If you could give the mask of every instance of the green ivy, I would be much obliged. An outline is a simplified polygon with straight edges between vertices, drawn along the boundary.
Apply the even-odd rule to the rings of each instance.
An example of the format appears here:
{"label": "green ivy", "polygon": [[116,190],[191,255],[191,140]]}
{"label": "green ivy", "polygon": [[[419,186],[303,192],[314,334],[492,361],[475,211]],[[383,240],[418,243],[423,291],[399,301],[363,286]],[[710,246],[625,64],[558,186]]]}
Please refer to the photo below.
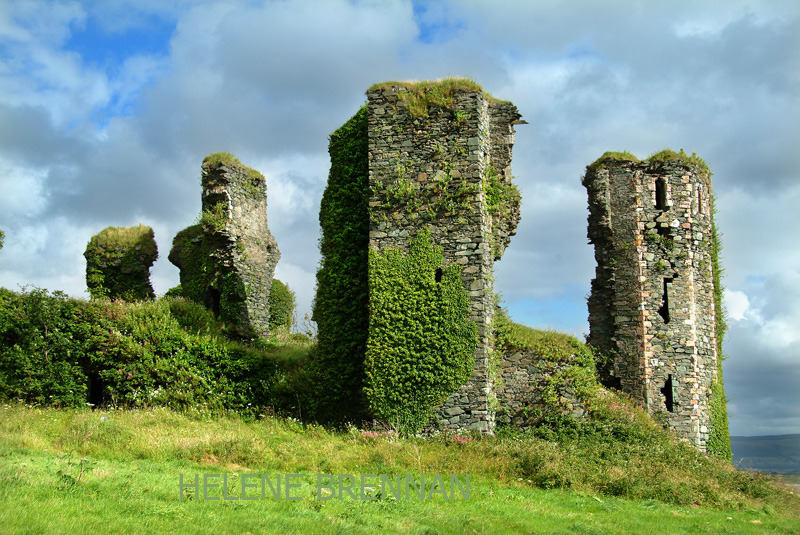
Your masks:
{"label": "green ivy", "polygon": [[84,253],[87,263],[86,279],[89,292],[92,298],[120,298],[128,300],[153,299],[155,295],[149,279],[149,269],[158,256],[153,230],[145,224],[127,228],[108,227],[91,238]]}
{"label": "green ivy", "polygon": [[722,363],[725,358],[723,352],[723,340],[728,328],[725,317],[726,313],[722,300],[723,288],[721,281],[723,270],[720,261],[720,255],[722,246],[720,237],[714,221],[715,207],[715,197],[711,196],[712,222],[711,251],[713,271],[713,287],[716,324],[717,364],[717,376],[711,387],[709,406],[711,423],[707,445],[707,451],[712,454],[728,460],[732,460],[732,455],[727,408],[727,402],[724,389]]}
{"label": "green ivy", "polygon": [[422,231],[411,241],[410,252],[405,255],[394,249],[381,252],[369,250],[369,280],[370,319],[365,363],[366,381],[365,392],[371,414],[378,419],[396,425],[401,431],[412,433],[420,430],[432,415],[432,410],[467,381],[474,367],[474,353],[478,338],[476,325],[469,320],[469,298],[461,280],[461,269],[457,263],[443,269],[444,260],[441,247],[433,247],[429,231]]}
{"label": "green ivy", "polygon": [[[180,268],[180,296],[202,305],[215,313],[218,320],[226,324],[231,328],[230,333],[238,337],[250,337],[252,333],[239,332],[233,326],[242,324],[240,317],[246,292],[241,280],[232,272],[225,272],[219,268],[214,256],[217,249],[213,242],[215,235],[212,228],[199,223],[186,228],[179,232],[173,240],[173,246],[169,256],[170,261]],[[212,289],[219,294],[217,303],[212,293]]]}
{"label": "green ivy", "polygon": [[359,421],[365,414],[362,389],[364,385],[364,360],[368,328],[368,283],[367,279],[369,227],[368,200],[369,194],[368,142],[367,109],[365,105],[349,120],[329,137],[329,151],[331,162],[328,183],[322,198],[319,217],[321,228],[320,248],[321,260],[317,275],[317,288],[312,317],[318,327],[318,348],[311,360],[314,406],[307,409],[319,421]]}

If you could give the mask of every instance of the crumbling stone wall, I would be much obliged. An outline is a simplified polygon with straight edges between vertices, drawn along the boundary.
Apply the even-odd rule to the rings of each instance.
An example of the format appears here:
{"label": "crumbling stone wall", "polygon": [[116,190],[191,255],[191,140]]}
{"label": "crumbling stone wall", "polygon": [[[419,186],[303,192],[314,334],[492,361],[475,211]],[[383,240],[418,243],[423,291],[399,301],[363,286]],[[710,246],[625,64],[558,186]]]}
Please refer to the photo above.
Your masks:
{"label": "crumbling stone wall", "polygon": [[268,227],[266,205],[266,181],[260,173],[243,165],[232,155],[225,153],[215,153],[206,158],[201,168],[202,200],[202,214],[200,223],[183,230],[174,238],[169,260],[179,268],[182,295],[206,306],[242,336],[267,336],[269,332],[269,296],[275,267],[280,257],[278,246]]}
{"label": "crumbling stone wall", "polygon": [[462,267],[462,281],[470,297],[470,318],[478,327],[479,338],[472,377],[438,409],[437,421],[443,428],[493,430],[495,424],[493,380],[490,373],[490,358],[492,346],[491,324],[494,312],[493,265],[502,255],[519,221],[519,194],[511,182],[510,166],[515,124],[521,116],[513,104],[495,100],[480,89],[454,89],[444,105],[432,103],[423,106],[422,113],[410,111],[420,97],[414,84],[391,83],[373,87],[368,91],[369,211],[369,247],[380,251],[390,248],[408,252],[411,237],[427,226],[435,244],[442,247],[446,263],[456,263]]}
{"label": "crumbling stone wall", "polygon": [[575,357],[564,360],[543,357],[530,349],[512,349],[502,354],[500,360],[499,380],[496,389],[496,395],[503,414],[498,414],[498,423],[505,423],[524,429],[528,428],[537,423],[536,416],[532,410],[537,407],[546,407],[549,403],[544,397],[544,393],[552,388],[558,399],[554,400],[564,413],[581,419],[588,413],[572,381],[566,380],[553,384],[553,378],[573,366],[579,365]]}
{"label": "crumbling stone wall", "polygon": [[711,185],[709,169],[697,158],[666,151],[643,162],[626,153],[606,155],[588,167],[583,182],[589,194],[588,236],[595,249],[597,267],[588,304],[590,329],[588,343],[610,358],[600,368],[601,381],[631,394],[653,416],[666,422],[678,435],[691,441],[704,450],[709,437],[711,386],[717,375],[717,354],[713,278]]}
{"label": "crumbling stone wall", "polygon": [[155,295],[150,280],[150,268],[158,257],[157,247],[152,228],[144,224],[132,227],[108,227],[91,238],[84,253],[86,260],[86,278],[88,290],[92,298],[103,298],[133,300],[153,299]]}

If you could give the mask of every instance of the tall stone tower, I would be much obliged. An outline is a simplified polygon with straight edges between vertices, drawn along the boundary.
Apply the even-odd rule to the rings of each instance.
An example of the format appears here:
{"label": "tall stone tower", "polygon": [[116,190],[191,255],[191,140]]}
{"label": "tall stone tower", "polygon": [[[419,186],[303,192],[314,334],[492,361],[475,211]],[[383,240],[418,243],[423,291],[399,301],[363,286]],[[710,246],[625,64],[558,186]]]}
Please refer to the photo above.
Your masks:
{"label": "tall stone tower", "polygon": [[679,435],[705,450],[711,424],[709,401],[712,385],[718,373],[712,252],[712,206],[710,172],[697,157],[665,151],[642,162],[627,153],[608,153],[588,167],[583,182],[588,192],[588,238],[594,246],[597,266],[589,300],[590,344],[609,357],[600,370],[601,381],[632,395],[652,416],[663,421]]}
{"label": "tall stone tower", "polygon": [[427,227],[435,244],[442,247],[446,263],[458,263],[462,268],[462,280],[470,299],[470,319],[478,325],[479,337],[472,378],[439,408],[437,419],[441,427],[456,429],[476,429],[492,432],[495,422],[492,404],[494,393],[489,361],[492,348],[491,324],[494,312],[493,263],[500,259],[516,228],[519,218],[519,193],[511,182],[511,153],[514,142],[514,126],[521,117],[513,103],[497,101],[474,84],[447,89],[446,80],[439,84],[435,82],[412,83],[388,82],[368,89],[369,217],[369,247],[378,250],[390,248],[408,252],[411,238],[421,229]]}
{"label": "tall stone tower", "polygon": [[182,230],[174,238],[169,260],[179,268],[182,295],[204,305],[243,336],[265,336],[269,334],[269,297],[274,269],[280,257],[278,246],[267,224],[266,181],[261,173],[243,165],[233,156],[227,153],[217,153],[207,156],[201,168],[202,200],[202,214],[200,223]]}

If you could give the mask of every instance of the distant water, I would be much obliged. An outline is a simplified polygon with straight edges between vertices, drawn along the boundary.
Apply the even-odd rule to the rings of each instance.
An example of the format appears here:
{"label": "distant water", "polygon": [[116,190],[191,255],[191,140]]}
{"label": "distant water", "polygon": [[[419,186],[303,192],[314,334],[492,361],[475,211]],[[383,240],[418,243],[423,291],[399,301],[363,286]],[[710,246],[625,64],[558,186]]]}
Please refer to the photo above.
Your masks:
{"label": "distant water", "polygon": [[731,442],[734,465],[740,468],[768,472],[787,474],[800,474],[800,434],[790,434],[786,435],[772,435],[747,437],[743,436],[731,436]]}

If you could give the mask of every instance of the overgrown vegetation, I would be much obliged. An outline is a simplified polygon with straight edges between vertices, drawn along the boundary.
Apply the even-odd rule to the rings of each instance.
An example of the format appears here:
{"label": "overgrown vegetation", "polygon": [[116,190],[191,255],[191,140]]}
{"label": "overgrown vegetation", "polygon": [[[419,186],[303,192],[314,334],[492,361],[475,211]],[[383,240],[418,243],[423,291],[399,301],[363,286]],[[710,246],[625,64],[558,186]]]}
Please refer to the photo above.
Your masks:
{"label": "overgrown vegetation", "polygon": [[721,238],[715,224],[713,215],[716,214],[715,199],[712,195],[711,199],[712,221],[711,246],[710,250],[713,269],[713,282],[715,317],[716,325],[717,375],[711,386],[711,393],[709,404],[711,423],[707,448],[710,453],[730,461],[732,460],[732,455],[727,408],[727,401],[724,388],[722,363],[725,359],[723,351],[723,340],[728,328],[726,320],[726,312],[722,299],[724,289],[721,280],[724,269],[721,264],[720,257],[722,247]]}
{"label": "overgrown vegetation", "polygon": [[646,162],[662,162],[675,161],[687,164],[692,164],[698,166],[707,172],[709,172],[709,168],[706,162],[695,154],[694,152],[690,157],[682,148],[678,153],[670,149],[666,149],[655,153],[647,158]]}
{"label": "overgrown vegetation", "polygon": [[[687,164],[693,164],[699,166],[705,171],[709,171],[709,167],[705,161],[694,153],[690,156],[682,148],[678,153],[668,148],[657,152],[648,157],[644,161],[650,163],[675,161]],[[636,163],[642,161],[632,153],[625,151],[618,152],[612,151],[608,151],[587,167],[591,169],[604,167],[606,161],[630,161]]]}
{"label": "overgrown vegetation", "polygon": [[490,104],[502,102],[487,92],[476,82],[468,78],[458,77],[449,77],[437,80],[413,81],[387,81],[370,86],[369,90],[390,89],[397,87],[404,87],[407,91],[398,92],[398,100],[407,102],[406,106],[411,114],[418,117],[427,117],[429,106],[434,105],[445,108],[453,108],[453,99],[455,91],[476,91],[481,92]]}
{"label": "overgrown vegetation", "polygon": [[87,404],[131,408],[162,406],[187,411],[216,413],[231,410],[254,415],[265,409],[294,411],[295,399],[284,396],[299,359],[304,359],[310,349],[306,344],[287,348],[263,341],[244,343],[229,340],[220,334],[220,326],[205,308],[186,300],[173,298],[137,303],[103,300],[83,301],[38,289],[17,293],[0,288],[0,396],[8,400],[65,407],[79,407]]}
{"label": "overgrown vegetation", "polygon": [[309,388],[314,392],[309,398],[310,410],[319,421],[359,421],[364,417],[365,405],[363,397],[364,375],[364,360],[369,323],[368,316],[369,293],[367,281],[369,225],[368,202],[369,189],[367,111],[366,105],[330,136],[329,150],[331,161],[328,183],[322,197],[319,217],[321,229],[320,249],[321,257],[320,267],[317,273],[317,291],[313,308],[313,319],[318,327],[318,347],[312,357]]}
{"label": "overgrown vegetation", "polygon": [[393,249],[382,252],[371,250],[369,254],[369,335],[366,348],[365,367],[366,379],[365,392],[371,415],[394,426],[404,433],[417,433],[432,416],[433,409],[468,380],[474,366],[473,356],[478,339],[476,325],[469,320],[469,299],[462,283],[460,266],[454,263],[445,268],[441,248],[432,246],[430,232],[422,230],[411,242],[408,255]]}
{"label": "overgrown vegetation", "polygon": [[294,316],[296,304],[295,293],[290,289],[288,285],[277,279],[273,279],[271,286],[269,298],[269,308],[270,312],[269,327],[271,333],[278,331],[280,329],[287,331],[291,328],[294,321]]}
{"label": "overgrown vegetation", "polygon": [[153,230],[149,226],[141,225],[131,227],[108,227],[91,238],[84,253],[87,262],[86,275],[87,287],[92,298],[118,298],[130,300],[152,299],[155,295],[149,279],[149,269],[158,256]]}
{"label": "overgrown vegetation", "polygon": [[[205,167],[214,167],[220,164],[235,164],[244,170],[248,177],[252,182],[264,182],[265,179],[262,173],[252,168],[243,165],[239,159],[235,155],[230,152],[216,152],[208,155],[203,159],[202,166]],[[206,175],[204,174],[201,180],[201,185],[205,186]]]}
{"label": "overgrown vegetation", "polygon": [[[591,441],[557,443],[519,434],[493,437],[445,434],[432,439],[404,438],[350,428],[341,432],[270,417],[252,422],[233,415],[209,419],[192,417],[165,410],[115,411],[61,410],[11,404],[0,407],[0,488],[4,489],[0,520],[7,532],[73,533],[100,530],[115,532],[174,532],[329,533],[332,529],[352,533],[645,533],[656,527],[665,533],[794,533],[800,516],[800,500],[766,477],[733,469],[728,463],[708,458],[683,443],[644,440],[628,445],[596,437]],[[322,501],[315,496],[317,474],[411,474],[430,478],[434,473],[470,475],[470,499],[394,500],[375,491],[366,491],[375,501],[357,501],[347,498]],[[248,501],[204,501],[189,488],[179,501],[179,473],[189,482],[195,474],[226,474],[229,494],[238,497],[244,473],[266,474],[274,480],[278,474],[299,473],[298,501],[263,499]],[[209,495],[219,497],[222,489],[216,488]],[[620,420],[628,421],[627,412],[620,412]]]}
{"label": "overgrown vegetation", "polygon": [[5,235],[3,231],[1,229],[0,232],[0,249],[2,249],[4,241]]}
{"label": "overgrown vegetation", "polygon": [[640,162],[639,158],[627,151],[607,151],[599,158],[587,167],[590,169],[600,168],[605,166],[605,162],[610,161],[630,161],[636,163]]}
{"label": "overgrown vegetation", "polygon": [[246,288],[235,272],[221,270],[216,254],[218,249],[215,245],[215,240],[220,239],[212,222],[203,221],[182,230],[175,236],[169,258],[171,262],[180,268],[180,294],[176,288],[171,291],[171,295],[178,295],[205,307],[224,325],[227,333],[242,338],[252,337],[252,333],[242,332],[241,323],[242,304],[246,297]]}

